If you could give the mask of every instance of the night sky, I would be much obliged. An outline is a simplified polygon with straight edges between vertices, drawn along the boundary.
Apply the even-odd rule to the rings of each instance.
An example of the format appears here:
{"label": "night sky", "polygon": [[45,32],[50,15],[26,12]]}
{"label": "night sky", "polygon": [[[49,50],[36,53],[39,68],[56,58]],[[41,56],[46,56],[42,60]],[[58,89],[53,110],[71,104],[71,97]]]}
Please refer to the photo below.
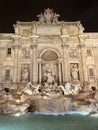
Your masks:
{"label": "night sky", "polygon": [[36,16],[42,12],[44,11],[44,9],[48,8],[48,7],[52,9],[57,13],[61,15],[60,16],[59,20],[70,21],[68,22],[75,21],[79,21],[79,19],[85,28],[85,32],[98,32],[98,0],[0,0],[0,33],[12,33],[14,32],[13,25],[14,23],[15,25],[16,21],[28,21],[38,20]]}

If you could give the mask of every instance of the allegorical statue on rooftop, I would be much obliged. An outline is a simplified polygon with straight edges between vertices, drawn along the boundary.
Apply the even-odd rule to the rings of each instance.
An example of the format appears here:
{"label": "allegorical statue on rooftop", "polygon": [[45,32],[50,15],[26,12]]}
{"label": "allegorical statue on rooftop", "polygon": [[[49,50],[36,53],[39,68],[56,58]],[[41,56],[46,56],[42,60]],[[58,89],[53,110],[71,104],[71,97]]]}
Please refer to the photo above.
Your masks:
{"label": "allegorical statue on rooftop", "polygon": [[48,8],[43,11],[45,12],[38,15],[37,16],[39,19],[39,21],[42,25],[44,23],[48,24],[52,24],[52,23],[56,24],[58,21],[58,17],[61,15],[54,13],[52,9],[50,9]]}

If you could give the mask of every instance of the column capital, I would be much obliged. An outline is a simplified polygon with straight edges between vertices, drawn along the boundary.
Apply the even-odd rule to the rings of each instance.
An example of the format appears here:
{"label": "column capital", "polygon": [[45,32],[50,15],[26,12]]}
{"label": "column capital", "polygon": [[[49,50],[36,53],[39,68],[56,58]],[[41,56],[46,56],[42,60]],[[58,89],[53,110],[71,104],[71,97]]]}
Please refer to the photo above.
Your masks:
{"label": "column capital", "polygon": [[12,45],[12,48],[15,49],[21,49],[21,45]]}
{"label": "column capital", "polygon": [[62,58],[58,58],[58,63],[60,63],[64,60]]}
{"label": "column capital", "polygon": [[1,52],[2,51],[6,49],[6,47],[0,47]]}
{"label": "column capital", "polygon": [[64,49],[65,48],[69,48],[69,45],[65,44],[63,44],[60,46]]}
{"label": "column capital", "polygon": [[42,58],[37,58],[38,63],[41,63],[42,62]]}

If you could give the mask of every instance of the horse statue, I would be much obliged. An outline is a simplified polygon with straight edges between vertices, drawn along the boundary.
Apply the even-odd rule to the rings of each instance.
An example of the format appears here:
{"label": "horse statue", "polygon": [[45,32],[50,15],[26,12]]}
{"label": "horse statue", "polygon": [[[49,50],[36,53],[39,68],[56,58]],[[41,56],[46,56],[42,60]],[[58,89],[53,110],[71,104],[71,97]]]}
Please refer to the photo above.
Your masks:
{"label": "horse statue", "polygon": [[74,95],[78,94],[79,90],[81,89],[80,84],[76,84],[76,85],[68,82],[68,83],[65,84],[65,86],[61,85],[58,87],[61,88],[64,93],[64,95],[71,95],[69,94]]}
{"label": "horse statue", "polygon": [[32,85],[32,83],[30,82],[28,82],[25,88],[20,91],[19,94],[21,94],[23,92],[29,95],[38,94],[39,94],[39,88],[42,86],[40,84],[36,86]]}

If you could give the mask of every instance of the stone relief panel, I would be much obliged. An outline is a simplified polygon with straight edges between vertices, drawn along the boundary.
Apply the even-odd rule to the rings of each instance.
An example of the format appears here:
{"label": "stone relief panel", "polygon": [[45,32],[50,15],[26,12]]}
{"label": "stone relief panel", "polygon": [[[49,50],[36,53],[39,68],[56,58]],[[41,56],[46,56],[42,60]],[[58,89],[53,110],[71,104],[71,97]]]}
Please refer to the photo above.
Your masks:
{"label": "stone relief panel", "polygon": [[22,58],[30,58],[30,52],[29,48],[22,48]]}
{"label": "stone relief panel", "polygon": [[74,57],[78,57],[78,53],[79,55],[78,50],[77,48],[70,48],[69,51],[69,57],[76,58]]}
{"label": "stone relief panel", "polygon": [[40,35],[52,35],[56,36],[57,35],[61,35],[61,27],[59,26],[52,26],[50,25],[46,26],[42,26],[40,25],[37,29],[37,34]]}
{"label": "stone relief panel", "polygon": [[24,81],[29,81],[30,77],[30,65],[28,64],[22,64],[21,67],[21,80]]}
{"label": "stone relief panel", "polygon": [[71,24],[68,28],[68,32],[70,36],[74,36],[78,35],[78,27],[74,25],[72,27]]}
{"label": "stone relief panel", "polygon": [[60,38],[56,37],[55,38],[51,37],[40,37],[42,38],[38,38],[37,41],[36,39],[37,43],[43,43],[46,44],[44,43],[54,44],[58,44],[62,43],[62,40]]}
{"label": "stone relief panel", "polygon": [[80,35],[83,34],[84,28],[80,22],[78,26],[79,26],[79,33]]}
{"label": "stone relief panel", "polygon": [[31,30],[29,29],[22,29],[22,35],[23,37],[27,37],[30,36],[31,32]]}
{"label": "stone relief panel", "polygon": [[70,70],[71,80],[79,80],[79,67],[78,63],[71,63],[70,66]]}

